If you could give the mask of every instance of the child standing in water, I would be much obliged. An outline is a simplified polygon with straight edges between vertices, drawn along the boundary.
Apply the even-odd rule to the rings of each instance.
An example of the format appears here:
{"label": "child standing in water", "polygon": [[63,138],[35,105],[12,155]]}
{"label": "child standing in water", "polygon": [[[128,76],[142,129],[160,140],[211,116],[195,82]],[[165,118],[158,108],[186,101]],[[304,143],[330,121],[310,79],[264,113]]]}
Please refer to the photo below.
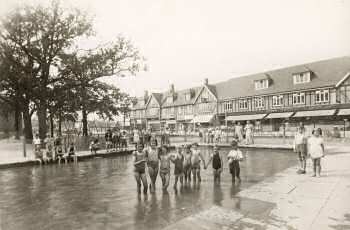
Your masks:
{"label": "child standing in water", "polygon": [[186,144],[184,152],[185,151],[183,167],[184,171],[184,179],[185,183],[190,182],[191,182],[191,161],[192,153],[190,147],[190,145],[187,145]]}
{"label": "child standing in water", "polygon": [[195,184],[198,177],[198,182],[201,182],[200,168],[200,164],[202,160],[204,167],[205,165],[205,161],[199,149],[198,148],[198,143],[194,143],[192,146],[191,166],[193,176],[193,180]]}
{"label": "child standing in water", "polygon": [[313,173],[312,177],[320,177],[321,169],[321,158],[324,157],[324,142],[322,136],[322,131],[319,127],[318,129],[313,131],[313,135],[309,138],[308,142],[308,146],[309,154],[313,162]]}
{"label": "child standing in water", "polygon": [[230,172],[232,176],[232,183],[235,183],[235,178],[237,178],[239,182],[241,181],[240,174],[240,166],[239,161],[241,161],[243,160],[243,156],[242,152],[238,149],[238,145],[237,141],[233,140],[231,143],[232,150],[229,152],[227,157],[228,159],[229,166]]}
{"label": "child standing in water", "polygon": [[298,127],[298,132],[295,133],[294,142],[294,151],[297,153],[300,164],[300,169],[296,172],[299,174],[305,174],[306,172],[306,164],[307,146],[307,138],[305,134],[305,129],[303,126],[299,126],[301,127]]}
{"label": "child standing in water", "polygon": [[184,149],[182,145],[182,147],[178,147],[177,152],[175,155],[172,155],[171,160],[174,164],[175,168],[174,169],[175,180],[174,187],[175,190],[177,187],[177,183],[179,179],[182,187],[183,185],[184,167],[184,159],[183,151]]}
{"label": "child standing in water", "polygon": [[146,163],[146,159],[147,157],[145,151],[142,149],[144,149],[144,145],[140,142],[138,142],[137,145],[137,150],[133,152],[134,162],[134,173],[135,179],[137,183],[137,191],[139,195],[141,192],[141,182],[142,180],[143,188],[143,192],[146,196],[148,187],[147,181],[147,178],[145,173]]}
{"label": "child standing in water", "polygon": [[157,147],[156,140],[154,139],[152,139],[150,143],[151,146],[146,149],[147,159],[148,172],[151,180],[150,188],[150,192],[155,192],[155,186],[158,173],[159,169],[159,161],[160,157],[159,154],[159,150]]}
{"label": "child standing in water", "polygon": [[167,190],[168,186],[169,186],[170,176],[170,164],[171,158],[169,154],[168,155],[168,150],[166,146],[162,146],[161,148],[160,155],[160,176],[162,180],[162,187],[163,191]]}
{"label": "child standing in water", "polygon": [[209,160],[205,168],[207,168],[210,163],[211,162],[212,162],[213,172],[214,180],[214,184],[217,180],[218,183],[220,183],[222,170],[223,168],[223,162],[219,152],[219,148],[216,144],[213,148],[214,153],[211,155]]}

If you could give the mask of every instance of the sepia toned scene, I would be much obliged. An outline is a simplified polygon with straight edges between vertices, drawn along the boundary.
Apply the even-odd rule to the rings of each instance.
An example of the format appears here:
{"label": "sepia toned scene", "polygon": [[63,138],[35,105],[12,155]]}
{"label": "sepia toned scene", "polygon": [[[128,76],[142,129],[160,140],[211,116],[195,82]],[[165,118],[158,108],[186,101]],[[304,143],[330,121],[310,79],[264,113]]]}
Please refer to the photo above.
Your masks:
{"label": "sepia toned scene", "polygon": [[75,229],[145,229],[188,230],[192,229],[321,230],[350,230],[350,90],[350,0],[251,0],[245,1],[165,0],[0,0],[0,230]]}

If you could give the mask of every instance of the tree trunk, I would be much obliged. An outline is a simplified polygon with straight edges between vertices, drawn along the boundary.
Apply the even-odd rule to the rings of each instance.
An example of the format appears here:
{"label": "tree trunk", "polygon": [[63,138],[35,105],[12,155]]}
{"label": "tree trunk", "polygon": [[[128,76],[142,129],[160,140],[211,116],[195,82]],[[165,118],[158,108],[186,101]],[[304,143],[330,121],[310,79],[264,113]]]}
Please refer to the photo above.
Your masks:
{"label": "tree trunk", "polygon": [[18,104],[16,104],[15,111],[14,123],[15,133],[15,139],[19,140],[20,136],[21,122],[20,124],[21,120],[21,116],[20,118],[21,115],[20,108]]}
{"label": "tree trunk", "polygon": [[33,134],[32,129],[31,117],[29,109],[29,105],[25,105],[23,109],[23,113],[24,129],[24,135],[29,144],[33,138]]}
{"label": "tree trunk", "polygon": [[54,114],[50,113],[50,133],[51,137],[54,137],[54,118],[53,120]]}
{"label": "tree trunk", "polygon": [[88,124],[87,117],[87,113],[83,105],[82,114],[82,119],[83,131],[82,135],[84,136],[88,136]]}
{"label": "tree trunk", "polygon": [[58,117],[59,115],[58,120],[58,132],[61,137],[62,133],[62,120],[61,113],[59,113]]}
{"label": "tree trunk", "polygon": [[37,112],[39,125],[39,135],[40,139],[44,140],[46,136],[47,130],[47,121],[46,123],[47,115],[47,110],[46,112],[47,107],[46,104],[45,99],[42,99],[39,103]]}

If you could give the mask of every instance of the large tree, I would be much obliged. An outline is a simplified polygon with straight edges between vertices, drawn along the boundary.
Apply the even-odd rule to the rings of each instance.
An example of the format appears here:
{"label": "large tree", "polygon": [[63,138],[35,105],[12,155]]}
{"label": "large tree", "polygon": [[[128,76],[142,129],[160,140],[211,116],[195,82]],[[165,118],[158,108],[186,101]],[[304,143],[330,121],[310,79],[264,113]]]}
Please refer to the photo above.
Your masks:
{"label": "large tree", "polygon": [[41,138],[45,137],[47,130],[46,120],[47,116],[47,99],[50,90],[48,86],[53,84],[59,80],[56,74],[52,73],[54,68],[59,65],[60,61],[59,54],[70,48],[76,39],[84,35],[89,35],[92,31],[91,21],[80,11],[76,9],[63,9],[57,1],[53,1],[51,5],[47,7],[42,5],[36,6],[30,6],[28,5],[20,7],[7,15],[2,22],[0,43],[5,44],[14,50],[18,50],[24,54],[24,58],[28,60],[34,67],[38,69],[38,74],[35,76],[28,76],[33,84],[32,89],[37,92],[34,102],[36,103],[39,123],[39,134]]}

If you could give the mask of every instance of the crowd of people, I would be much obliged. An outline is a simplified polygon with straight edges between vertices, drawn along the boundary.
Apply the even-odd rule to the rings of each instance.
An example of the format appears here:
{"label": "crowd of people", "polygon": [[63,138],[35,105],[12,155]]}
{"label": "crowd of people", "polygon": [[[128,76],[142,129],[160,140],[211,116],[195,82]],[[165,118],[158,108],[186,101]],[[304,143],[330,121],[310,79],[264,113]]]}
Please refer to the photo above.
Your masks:
{"label": "crowd of people", "polygon": [[[170,167],[171,163],[174,164],[174,170],[173,174],[175,178],[173,188],[177,189],[179,181],[181,187],[192,182],[195,184],[201,182],[201,165],[206,170],[211,162],[212,166],[214,181],[216,183],[220,183],[222,173],[224,164],[218,145],[214,145],[213,152],[206,164],[205,158],[198,147],[198,143],[180,146],[175,153],[170,153],[169,146],[164,144],[159,146],[158,147],[156,139],[151,139],[150,144],[145,144],[141,141],[137,143],[137,147],[133,154],[134,173],[137,184],[137,190],[140,195],[141,191],[141,187],[143,184],[143,193],[147,194],[148,188],[152,194],[154,193],[156,188],[156,181],[159,173],[162,183],[162,188],[165,192],[169,186],[170,176],[171,176]],[[236,140],[233,140],[231,144],[231,150],[227,156],[229,169],[232,176],[232,183],[235,183],[236,179],[241,182],[239,161],[243,160],[243,154],[238,148],[238,144]],[[150,184],[148,185],[146,170],[150,179]]]}
{"label": "crowd of people", "polygon": [[36,134],[33,140],[35,160],[39,162],[41,164],[53,162],[57,161],[60,165],[61,161],[65,161],[66,164],[70,161],[77,163],[78,159],[76,153],[76,149],[74,143],[72,142],[69,143],[68,149],[66,153],[64,153],[63,142],[62,137],[58,135],[56,138],[51,138],[48,134],[47,136],[42,143],[41,139],[40,139],[38,134]]}

